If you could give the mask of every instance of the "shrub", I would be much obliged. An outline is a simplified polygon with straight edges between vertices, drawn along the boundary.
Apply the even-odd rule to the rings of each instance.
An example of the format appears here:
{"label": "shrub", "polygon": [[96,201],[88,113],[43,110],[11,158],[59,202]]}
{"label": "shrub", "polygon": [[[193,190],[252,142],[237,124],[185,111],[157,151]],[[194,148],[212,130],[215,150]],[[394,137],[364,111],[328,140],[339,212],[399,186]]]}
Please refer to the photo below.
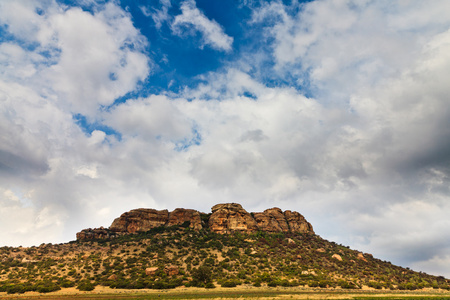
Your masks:
{"label": "shrub", "polygon": [[221,287],[236,287],[237,285],[235,281],[233,280],[228,280],[224,282],[221,285]]}
{"label": "shrub", "polygon": [[203,286],[208,283],[212,281],[212,272],[210,268],[204,265],[203,265],[198,268],[193,270],[192,273],[192,285],[195,286]]}
{"label": "shrub", "polygon": [[277,287],[277,282],[273,281],[271,281],[266,284],[270,287]]}
{"label": "shrub", "polygon": [[50,281],[44,281],[37,283],[35,286],[35,290],[40,293],[46,293],[56,291],[62,289],[58,285]]}
{"label": "shrub", "polygon": [[90,282],[92,281],[87,280],[83,280],[78,284],[77,289],[81,291],[90,291],[94,290],[95,286],[95,285]]}

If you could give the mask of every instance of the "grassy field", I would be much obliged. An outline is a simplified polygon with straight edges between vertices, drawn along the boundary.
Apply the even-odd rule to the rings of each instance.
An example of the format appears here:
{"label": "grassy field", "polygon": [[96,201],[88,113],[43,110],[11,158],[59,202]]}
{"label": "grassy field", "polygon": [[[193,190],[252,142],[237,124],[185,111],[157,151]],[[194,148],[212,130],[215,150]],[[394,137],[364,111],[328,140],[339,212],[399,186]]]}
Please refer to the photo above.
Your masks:
{"label": "grassy field", "polygon": [[179,288],[171,290],[121,290],[111,289],[107,287],[97,287],[93,292],[81,292],[73,288],[67,288],[59,291],[46,294],[41,294],[34,292],[28,292],[24,294],[7,295],[6,293],[0,293],[0,299],[37,299],[41,300],[48,299],[75,299],[79,300],[88,299],[358,299],[362,300],[383,299],[428,299],[441,300],[446,299],[450,300],[450,292],[431,289],[416,291],[364,290],[352,291],[337,289],[316,289],[294,288],[257,288],[249,286],[228,289],[224,288],[218,288],[209,290],[196,288]]}

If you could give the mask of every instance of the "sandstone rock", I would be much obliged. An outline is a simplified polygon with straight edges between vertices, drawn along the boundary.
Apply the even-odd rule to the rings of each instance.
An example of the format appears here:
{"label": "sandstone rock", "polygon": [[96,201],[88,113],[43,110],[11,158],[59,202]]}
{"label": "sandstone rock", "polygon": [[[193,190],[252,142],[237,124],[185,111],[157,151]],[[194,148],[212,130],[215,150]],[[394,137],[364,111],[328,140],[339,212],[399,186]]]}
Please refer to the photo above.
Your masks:
{"label": "sandstone rock", "polygon": [[291,232],[304,233],[309,233],[314,234],[313,228],[311,224],[308,222],[306,220],[301,214],[295,211],[285,210],[284,215],[289,226]]}
{"label": "sandstone rock", "polygon": [[142,208],[138,209],[132,210],[123,214],[118,218],[115,219],[109,229],[116,232],[128,232],[126,233],[144,232],[157,227],[164,226],[168,221],[169,215],[168,210],[163,210],[159,211],[154,209],[149,209]]}
{"label": "sandstone rock", "polygon": [[250,232],[254,232],[258,230],[258,227],[256,222],[251,215],[247,211],[243,209],[241,205],[236,203],[229,203],[225,204],[218,204],[212,207],[212,214],[209,219],[209,226],[210,230],[214,232],[223,234],[232,232],[237,231]]}
{"label": "sandstone rock", "polygon": [[190,223],[189,227],[195,230],[199,230],[202,229],[201,217],[199,212],[195,210],[191,209],[189,209],[177,208],[169,214],[168,222],[167,226],[182,225],[186,222]]}
{"label": "sandstone rock", "polygon": [[[269,232],[286,232],[307,233],[314,234],[313,228],[300,213],[288,210],[284,212],[278,208],[274,208],[268,209],[261,213],[257,213],[249,214],[240,204],[234,203],[216,204],[212,209],[212,213],[209,218],[208,224],[211,231],[223,234],[236,231],[249,232],[255,232],[259,230]],[[204,226],[200,212],[190,209],[178,208],[169,213],[168,210],[160,210],[140,208],[124,213],[118,218],[114,220],[109,229],[101,227],[93,229],[89,228],[77,233],[77,240],[102,239],[114,238],[123,235],[139,232],[145,232],[153,228],[164,226],[182,225],[188,222],[190,227],[195,230],[201,230]]]}
{"label": "sandstone rock", "polygon": [[179,268],[177,266],[173,265],[167,265],[169,266],[165,266],[164,271],[168,276],[172,276],[180,274],[179,273]]}
{"label": "sandstone rock", "polygon": [[357,258],[357,259],[362,260],[366,262],[367,262],[367,261],[363,254],[362,253],[358,253]]}
{"label": "sandstone rock", "polygon": [[322,248],[318,248],[316,251],[320,253],[325,253],[326,251],[326,250]]}
{"label": "sandstone rock", "polygon": [[290,238],[287,239],[288,244],[296,244],[296,242]]}
{"label": "sandstone rock", "polygon": [[97,228],[91,229],[92,228],[84,229],[76,234],[77,241],[78,240],[84,240],[101,239],[105,239],[118,237],[120,234],[111,231],[111,230],[100,227],[101,228]]}
{"label": "sandstone rock", "polygon": [[145,271],[146,275],[149,276],[155,275],[158,269],[158,267],[148,267],[150,268],[146,268]]}
{"label": "sandstone rock", "polygon": [[268,232],[289,232],[289,226],[281,209],[277,208],[266,209],[263,213],[253,213],[254,217],[260,230]]}
{"label": "sandstone rock", "polygon": [[342,261],[342,257],[338,254],[334,254],[333,253],[332,258],[339,260],[337,261]]}
{"label": "sandstone rock", "polygon": [[117,276],[116,274],[112,274],[112,275],[108,277],[108,280],[111,280],[116,281],[118,277]]}

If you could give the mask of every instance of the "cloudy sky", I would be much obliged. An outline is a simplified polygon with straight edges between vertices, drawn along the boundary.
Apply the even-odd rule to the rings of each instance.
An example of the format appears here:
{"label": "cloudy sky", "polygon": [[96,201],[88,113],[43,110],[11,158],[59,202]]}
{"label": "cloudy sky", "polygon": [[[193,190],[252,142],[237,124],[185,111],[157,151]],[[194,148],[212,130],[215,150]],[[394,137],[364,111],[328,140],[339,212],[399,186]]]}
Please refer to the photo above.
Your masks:
{"label": "cloudy sky", "polygon": [[296,1],[124,0],[120,1],[84,0],[2,0],[0,9],[0,246],[25,246],[74,241],[76,232],[89,227],[109,226],[115,217],[126,211],[141,207],[172,210],[178,207],[191,208],[207,213],[215,203],[238,202],[248,211],[255,212],[274,207],[299,211],[312,223],[318,235],[414,270],[450,277],[450,1],[352,1],[348,0],[300,2]]}

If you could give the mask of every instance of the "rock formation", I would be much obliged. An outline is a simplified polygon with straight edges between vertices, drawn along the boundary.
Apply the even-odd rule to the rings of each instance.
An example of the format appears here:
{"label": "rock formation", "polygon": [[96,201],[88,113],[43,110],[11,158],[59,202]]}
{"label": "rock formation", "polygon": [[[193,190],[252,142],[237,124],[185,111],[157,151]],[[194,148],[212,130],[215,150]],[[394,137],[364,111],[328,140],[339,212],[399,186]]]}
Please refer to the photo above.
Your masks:
{"label": "rock formation", "polygon": [[189,227],[196,230],[199,230],[203,228],[201,220],[201,216],[199,212],[195,210],[191,209],[188,209],[178,208],[171,212],[170,212],[168,220],[167,226],[182,225],[186,223],[187,222],[189,223]]}
{"label": "rock formation", "polygon": [[111,230],[100,227],[101,228],[97,228],[91,229],[93,228],[83,229],[82,231],[77,233],[76,236],[77,240],[81,240],[102,239],[108,239],[118,237],[121,233],[113,232]]}
{"label": "rock formation", "polygon": [[224,234],[235,232],[244,232],[249,233],[258,231],[273,232],[314,233],[313,228],[300,213],[288,210],[284,212],[278,208],[274,208],[268,209],[263,212],[249,213],[239,204],[235,203],[226,203],[224,204],[218,204],[212,207],[212,212],[210,216],[203,214],[205,222],[203,222],[201,213],[192,209],[188,209],[178,208],[171,212],[167,210],[160,210],[140,208],[124,213],[118,218],[115,219],[109,228],[85,229],[77,234],[77,240],[102,239],[107,239],[126,234],[130,234],[149,231],[150,229],[165,226],[178,226],[189,227],[195,230],[200,230],[204,228],[208,228],[213,232]]}
{"label": "rock formation", "polygon": [[271,208],[273,209],[268,209],[261,213],[254,213],[254,217],[261,231],[274,232],[289,232],[289,226],[287,221],[281,209],[277,208]]}
{"label": "rock formation", "polygon": [[300,232],[305,233],[309,232],[314,233],[312,225],[298,212],[294,211],[286,210],[284,213],[284,215],[291,231],[294,232]]}
{"label": "rock formation", "polygon": [[212,215],[210,216],[208,224],[211,231],[218,233],[229,233],[234,231],[253,232],[257,231],[258,227],[256,221],[251,215],[251,214],[244,210],[240,204],[234,203],[228,203],[226,204],[218,204],[212,207]]}
{"label": "rock formation", "polygon": [[159,211],[154,209],[149,209],[142,208],[138,209],[135,209],[128,212],[124,213],[118,218],[115,219],[110,227],[110,231],[131,233],[140,232],[144,232],[156,227],[165,226],[169,218],[169,214],[168,210],[163,210]]}

